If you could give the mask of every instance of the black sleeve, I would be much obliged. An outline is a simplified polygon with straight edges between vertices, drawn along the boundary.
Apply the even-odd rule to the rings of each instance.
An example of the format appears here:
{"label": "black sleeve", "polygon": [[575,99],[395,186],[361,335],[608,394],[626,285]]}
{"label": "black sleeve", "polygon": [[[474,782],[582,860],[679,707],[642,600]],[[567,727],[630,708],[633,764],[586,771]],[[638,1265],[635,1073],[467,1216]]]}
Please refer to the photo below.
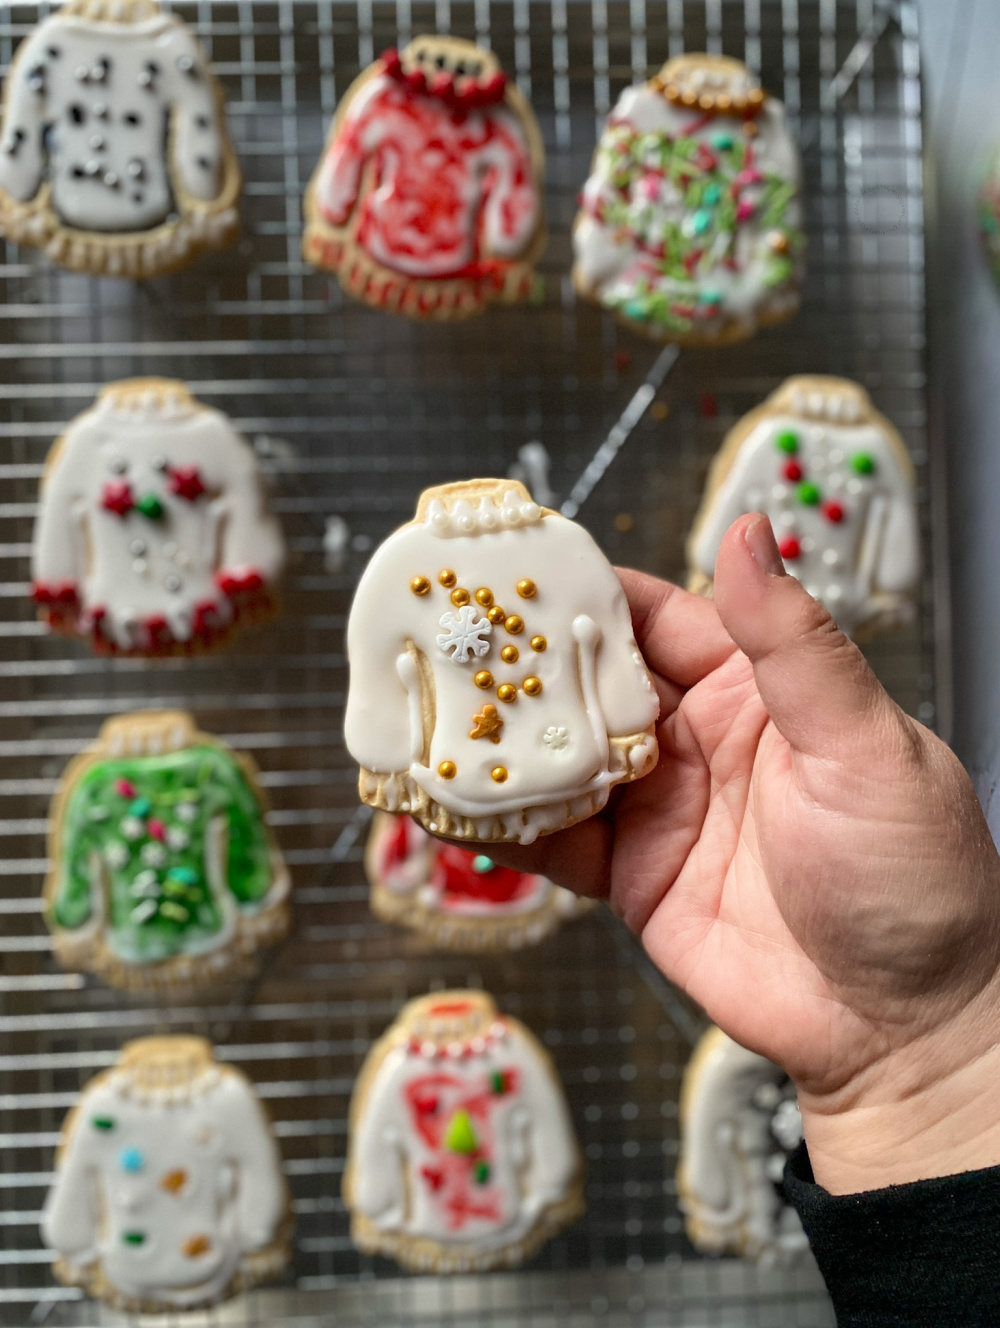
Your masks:
{"label": "black sleeve", "polygon": [[788,1160],[783,1187],[799,1215],[836,1308],[838,1328],[996,1328],[1000,1323],[1000,1166],[857,1194],[833,1196],[816,1183],[804,1144]]}

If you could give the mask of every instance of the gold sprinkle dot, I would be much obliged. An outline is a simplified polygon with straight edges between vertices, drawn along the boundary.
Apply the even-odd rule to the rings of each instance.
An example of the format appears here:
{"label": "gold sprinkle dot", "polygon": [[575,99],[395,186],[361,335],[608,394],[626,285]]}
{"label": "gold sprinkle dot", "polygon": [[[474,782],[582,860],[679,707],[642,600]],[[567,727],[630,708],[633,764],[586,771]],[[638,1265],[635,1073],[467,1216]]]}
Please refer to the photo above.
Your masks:
{"label": "gold sprinkle dot", "polygon": [[507,617],[504,622],[505,631],[513,635],[520,634],[524,629],[524,620],[518,615],[514,614]]}
{"label": "gold sprinkle dot", "polygon": [[457,768],[454,762],[446,760],[440,763],[438,769],[439,775],[444,779],[449,780],[453,778],[457,772]]}
{"label": "gold sprinkle dot", "polygon": [[519,596],[526,599],[533,598],[537,592],[536,584],[531,579],[523,579],[517,582],[516,590]]}
{"label": "gold sprinkle dot", "polygon": [[501,657],[504,662],[510,664],[517,662],[519,655],[518,648],[512,645],[506,645],[501,651]]}
{"label": "gold sprinkle dot", "polygon": [[634,519],[630,513],[622,512],[617,514],[614,521],[615,529],[620,533],[630,533],[634,528]]}
{"label": "gold sprinkle dot", "polygon": [[498,783],[504,783],[508,777],[508,771],[503,766],[497,766],[492,770],[491,775],[493,780]]}
{"label": "gold sprinkle dot", "polygon": [[487,588],[483,587],[476,590],[475,595],[476,602],[483,608],[488,608],[492,606],[494,601],[493,593]]}
{"label": "gold sprinkle dot", "polygon": [[497,691],[498,699],[502,702],[508,703],[513,702],[516,698],[517,692],[517,688],[508,682],[500,686]]}
{"label": "gold sprinkle dot", "polygon": [[751,106],[755,107],[759,107],[763,105],[766,95],[763,89],[756,88],[751,90],[748,96],[748,101]]}
{"label": "gold sprinkle dot", "polygon": [[650,409],[651,416],[657,421],[661,421],[667,418],[669,414],[669,407],[666,402],[657,400],[653,403]]}
{"label": "gold sprinkle dot", "polygon": [[716,102],[714,94],[708,93],[704,93],[699,98],[699,105],[702,110],[709,111],[715,109]]}
{"label": "gold sprinkle dot", "polygon": [[470,601],[470,595],[468,591],[463,588],[456,588],[451,593],[450,598],[452,603],[457,607],[461,607],[467,605]]}
{"label": "gold sprinkle dot", "polygon": [[747,97],[741,94],[737,94],[733,99],[733,107],[738,111],[744,111],[747,107]]}
{"label": "gold sprinkle dot", "polygon": [[429,593],[431,586],[429,579],[424,576],[416,576],[411,580],[410,585],[411,592],[418,596],[424,596]]}
{"label": "gold sprinkle dot", "polygon": [[475,685],[482,689],[490,689],[493,684],[493,675],[487,670],[482,670],[477,672],[474,678]]}
{"label": "gold sprinkle dot", "polygon": [[493,625],[498,625],[504,622],[506,615],[502,607],[495,605],[488,610],[486,617]]}
{"label": "gold sprinkle dot", "polygon": [[532,638],[530,644],[533,651],[542,652],[547,648],[547,641],[545,637],[541,635],[537,635]]}
{"label": "gold sprinkle dot", "polygon": [[543,687],[541,680],[534,676],[529,676],[523,680],[522,688],[526,695],[531,696],[536,696],[542,693]]}
{"label": "gold sprinkle dot", "polygon": [[690,89],[682,91],[680,99],[685,106],[692,107],[696,106],[698,101],[698,94]]}
{"label": "gold sprinkle dot", "polygon": [[722,92],[716,96],[716,108],[721,112],[727,111],[731,107],[732,101],[731,96],[727,93]]}
{"label": "gold sprinkle dot", "polygon": [[669,84],[665,89],[665,95],[670,102],[675,103],[679,101],[681,96],[680,89],[674,84]]}
{"label": "gold sprinkle dot", "polygon": [[768,244],[772,251],[778,254],[784,254],[788,252],[789,246],[789,241],[788,237],[784,232],[778,231],[773,231],[768,234],[767,239]]}
{"label": "gold sprinkle dot", "polygon": [[444,569],[439,572],[438,580],[441,586],[448,589],[452,588],[457,583],[457,575],[452,569]]}

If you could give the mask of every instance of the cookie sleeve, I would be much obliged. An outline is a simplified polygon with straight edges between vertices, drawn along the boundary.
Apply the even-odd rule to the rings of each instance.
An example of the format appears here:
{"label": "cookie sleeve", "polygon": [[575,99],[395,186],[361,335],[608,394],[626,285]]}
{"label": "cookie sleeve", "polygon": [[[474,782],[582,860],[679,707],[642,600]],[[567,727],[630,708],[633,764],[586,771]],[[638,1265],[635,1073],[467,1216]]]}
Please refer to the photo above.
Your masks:
{"label": "cookie sleeve", "polygon": [[57,444],[48,462],[41,486],[32,553],[32,576],[34,584],[46,586],[78,582],[83,571],[79,516],[76,509],[82,499],[78,477],[86,472],[88,447],[85,435],[72,432]]}
{"label": "cookie sleeve", "polygon": [[7,78],[4,101],[3,130],[0,140],[0,189],[19,202],[28,202],[36,196],[42,183],[46,159],[43,138],[45,128],[47,103],[44,65],[42,61],[46,37],[40,29],[25,42],[18,52]]}
{"label": "cookie sleeve", "polygon": [[237,1203],[239,1229],[246,1249],[258,1249],[273,1241],[288,1209],[288,1196],[283,1177],[280,1154],[263,1109],[252,1089],[240,1074],[228,1073],[227,1092],[219,1105],[224,1118],[221,1122],[229,1146],[231,1159],[238,1170],[239,1188]]}
{"label": "cookie sleeve", "polygon": [[269,586],[278,580],[284,565],[285,549],[281,527],[269,508],[265,488],[254,456],[246,442],[232,431],[228,421],[222,421],[223,427],[209,440],[213,449],[218,448],[219,464],[225,487],[221,500],[223,517],[220,551],[220,577],[227,575],[243,580],[255,573]]}
{"label": "cookie sleeve", "polygon": [[66,806],[61,827],[58,859],[54,864],[56,883],[50,904],[51,922],[60,929],[75,930],[90,921],[94,911],[93,888],[94,860],[99,850],[98,837],[88,818],[89,808],[99,806],[99,799],[94,796],[94,785],[90,782],[83,782],[76,787]]}
{"label": "cookie sleeve", "polygon": [[540,206],[537,186],[534,179],[530,149],[521,124],[512,114],[501,114],[496,117],[495,126],[500,150],[491,156],[490,161],[495,167],[495,179],[487,194],[483,217],[483,234],[491,253],[502,258],[516,258],[525,251],[538,227]]}
{"label": "cookie sleeve", "polygon": [[879,592],[904,595],[913,590],[919,576],[920,558],[920,539],[916,506],[911,483],[901,477],[897,485],[893,485],[892,496],[889,500],[874,581],[874,589]]}
{"label": "cookie sleeve", "polygon": [[365,161],[376,146],[389,115],[389,109],[382,107],[380,95],[382,80],[376,77],[351,100],[341,122],[336,126],[328,145],[316,183],[316,199],[321,213],[330,224],[339,226],[345,224],[358,200]]}
{"label": "cookie sleeve", "polygon": [[526,1191],[541,1207],[564,1201],[582,1169],[573,1126],[565,1098],[554,1069],[547,1063],[533,1068],[525,1077],[524,1096],[520,1109],[521,1146],[526,1156],[518,1160],[524,1169]]}
{"label": "cookie sleeve", "polygon": [[171,109],[171,167],[174,180],[182,190],[200,202],[209,203],[217,198],[222,187],[225,134],[220,103],[210,69],[193,35],[178,24],[171,35],[167,60]]}
{"label": "cookie sleeve", "polygon": [[349,1206],[374,1221],[391,1225],[394,1220],[402,1221],[405,1207],[406,1191],[404,1174],[407,1163],[400,1126],[403,1118],[403,1106],[395,1094],[399,1089],[398,1078],[390,1071],[396,1056],[390,1053],[393,1058],[368,1084],[367,1090],[356,1106],[352,1103],[352,1123],[348,1191],[344,1193]]}
{"label": "cookie sleeve", "polygon": [[69,1128],[68,1138],[58,1159],[56,1177],[42,1214],[42,1234],[45,1244],[62,1256],[80,1264],[92,1263],[98,1256],[96,1245],[101,1226],[100,1207],[95,1178],[97,1173],[89,1154],[84,1118],[90,1114],[84,1097]]}
{"label": "cookie sleeve", "polygon": [[272,870],[269,841],[264,822],[264,812],[244,771],[232,755],[220,749],[215,754],[217,791],[224,804],[228,820],[228,859],[226,879],[231,892],[241,903],[253,903],[262,900],[272,885]]}
{"label": "cookie sleeve", "polygon": [[785,1171],[785,1190],[800,1217],[833,1300],[839,1328],[934,1328],[961,1323],[962,1328],[993,1328],[1000,1320],[1000,1280],[997,1275],[1000,1216],[1000,1166],[857,1194],[832,1195],[816,1183],[804,1144],[790,1158]]}

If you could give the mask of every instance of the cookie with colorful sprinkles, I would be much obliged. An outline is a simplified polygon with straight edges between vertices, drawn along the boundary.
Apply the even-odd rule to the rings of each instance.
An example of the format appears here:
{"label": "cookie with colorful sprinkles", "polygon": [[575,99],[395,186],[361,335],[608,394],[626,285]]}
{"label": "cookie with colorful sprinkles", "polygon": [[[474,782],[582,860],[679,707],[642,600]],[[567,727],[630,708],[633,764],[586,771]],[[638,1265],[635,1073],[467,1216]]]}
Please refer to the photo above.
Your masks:
{"label": "cookie with colorful sprinkles", "polygon": [[368,1054],[356,1084],[350,1109],[348,1152],[343,1188],[354,1243],[365,1252],[382,1254],[415,1271],[429,1273],[469,1273],[519,1265],[584,1212],[583,1163],[565,1097],[551,1059],[536,1038],[518,1020],[498,1013],[494,1000],[482,991],[443,991],[410,1002]]}
{"label": "cookie with colorful sprinkles", "polygon": [[310,263],[337,274],[345,290],[368,305],[418,319],[455,321],[480,313],[491,304],[524,301],[532,292],[535,264],[546,242],[541,188],[545,160],[540,133],[529,103],[506,76],[492,52],[452,36],[420,36],[401,51],[388,50],[355,80],[338,106],[324,152],[305,195],[304,256]]}
{"label": "cookie with colorful sprinkles", "polygon": [[799,152],[787,128],[783,105],[755,84],[745,64],[725,57],[691,53],[669,61],[653,80],[623,91],[603,130],[581,198],[573,235],[575,284],[580,294],[612,310],[624,324],[654,339],[686,345],[720,345],[747,338],[761,327],[784,321],[797,311],[804,263]]}
{"label": "cookie with colorful sprinkles", "polygon": [[56,1157],[55,1178],[42,1217],[44,1243],[53,1251],[56,1278],[127,1314],[178,1312],[209,1307],[249,1287],[278,1277],[289,1260],[292,1219],[290,1200],[270,1122],[249,1080],[238,1069],[215,1062],[211,1045],[201,1038],[164,1035],[125,1043],[115,1065],[89,1082],[64,1122]]}
{"label": "cookie with colorful sprinkles", "polygon": [[584,819],[605,807],[612,786],[647,775],[656,766],[658,699],[635,640],[628,606],[618,577],[585,528],[534,502],[524,486],[512,480],[478,479],[431,488],[420,495],[415,518],[397,530],[375,551],[360,581],[348,621],[349,689],[345,719],[346,746],[361,768],[359,786],[361,800],[384,811],[408,812],[431,832],[463,840],[532,842],[537,837]]}
{"label": "cookie with colorful sprinkles", "polygon": [[745,512],[760,511],[768,514],[787,570],[824,604],[848,636],[863,637],[897,627],[913,618],[921,564],[914,467],[899,432],[873,405],[864,388],[848,380],[822,376],[791,377],[760,406],[743,417],[728,434],[710,469],[703,500],[687,543],[690,590],[710,592],[718,550],[727,527]]}
{"label": "cookie with colorful sprinkles", "polygon": [[72,761],[63,776],[50,813],[49,868],[43,904],[57,959],[68,969],[95,973],[114,987],[147,991],[182,991],[253,973],[256,952],[283,939],[289,924],[289,875],[277,843],[265,822],[266,805],[254,762],[196,728],[190,715],[178,710],[124,714],[106,722],[92,747]]}
{"label": "cookie with colorful sprinkles", "polygon": [[366,851],[365,864],[371,888],[370,907],[380,919],[412,930],[438,948],[465,953],[500,952],[537,944],[566,922],[590,910],[593,902],[578,897],[541,876],[504,867],[484,853],[439,841],[410,817],[376,813]]}
{"label": "cookie with colorful sprinkles", "polygon": [[100,653],[151,656],[194,653],[223,646],[239,627],[269,618],[277,610],[276,585],[284,564],[285,548],[280,526],[271,511],[255,453],[223,414],[198,402],[182,382],[153,378],[112,383],[103,389],[94,406],[75,418],[49,453],[43,474],[32,558],[32,593],[42,619],[56,632],[83,637]]}
{"label": "cookie with colorful sprinkles", "polygon": [[228,245],[237,232],[241,173],[228,135],[221,89],[197,40],[181,18],[161,11],[155,0],[70,0],[37,26],[18,48],[5,81],[0,135],[0,232],[10,241],[40,247],[61,266],[94,274],[146,278],[180,269],[201,253]]}

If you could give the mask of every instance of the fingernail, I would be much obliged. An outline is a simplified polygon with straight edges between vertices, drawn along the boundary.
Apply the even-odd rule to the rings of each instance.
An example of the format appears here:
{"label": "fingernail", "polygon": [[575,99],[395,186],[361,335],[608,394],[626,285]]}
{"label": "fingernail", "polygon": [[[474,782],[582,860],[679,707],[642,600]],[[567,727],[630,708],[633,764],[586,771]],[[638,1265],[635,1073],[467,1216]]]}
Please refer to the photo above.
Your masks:
{"label": "fingernail", "polygon": [[766,515],[758,515],[748,526],[745,532],[745,539],[752,555],[759,568],[769,576],[785,576],[787,573],[774,536],[770,521]]}

